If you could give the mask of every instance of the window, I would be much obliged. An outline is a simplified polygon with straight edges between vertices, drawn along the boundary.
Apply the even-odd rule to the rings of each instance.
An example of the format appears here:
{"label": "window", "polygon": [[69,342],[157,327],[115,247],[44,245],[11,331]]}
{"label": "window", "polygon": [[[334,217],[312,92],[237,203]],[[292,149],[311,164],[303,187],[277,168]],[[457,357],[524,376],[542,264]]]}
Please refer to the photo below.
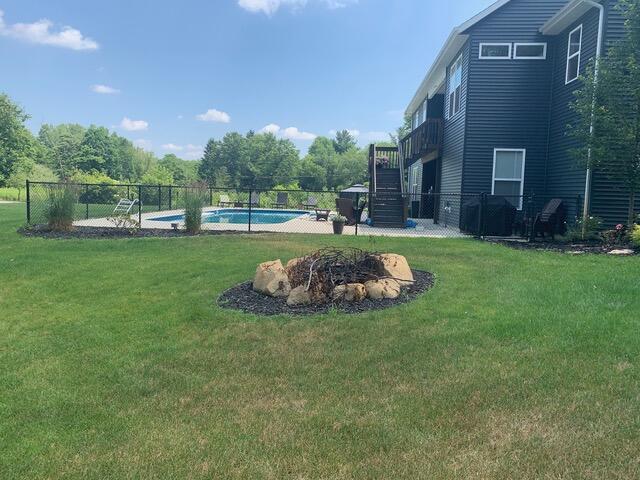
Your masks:
{"label": "window", "polygon": [[492,194],[504,197],[518,209],[521,210],[523,205],[522,197],[524,190],[524,179],[526,150],[522,149],[494,149],[494,156],[493,180],[492,189]]}
{"label": "window", "polygon": [[479,59],[494,59],[498,60],[503,59],[511,59],[511,50],[512,46],[511,43],[497,43],[493,44],[481,43],[480,46],[480,50]]}
{"label": "window", "polygon": [[514,59],[527,59],[532,60],[539,59],[543,60],[546,59],[547,47],[547,43],[516,43],[514,46]]}
{"label": "window", "polygon": [[426,98],[422,105],[421,110],[421,123],[423,123],[426,121],[427,113],[427,100]]}
{"label": "window", "polygon": [[574,81],[579,77],[581,53],[582,33],[582,24],[569,34],[566,74],[566,85]]}
{"label": "window", "polygon": [[459,112],[461,108],[462,72],[462,56],[460,56],[451,67],[449,73],[449,96],[448,117],[451,118]]}

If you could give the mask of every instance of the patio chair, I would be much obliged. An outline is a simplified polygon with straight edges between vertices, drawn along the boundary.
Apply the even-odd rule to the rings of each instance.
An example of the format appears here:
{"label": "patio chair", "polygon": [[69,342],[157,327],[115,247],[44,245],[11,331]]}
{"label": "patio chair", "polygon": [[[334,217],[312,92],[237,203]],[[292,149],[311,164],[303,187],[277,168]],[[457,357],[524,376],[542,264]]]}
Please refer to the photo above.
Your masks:
{"label": "patio chair", "polygon": [[260,207],[260,193],[258,192],[252,192],[250,196],[250,201],[248,202],[238,202],[237,205],[247,208],[247,207],[258,208]]}
{"label": "patio chair", "polygon": [[289,202],[289,197],[287,192],[278,192],[277,195],[276,202],[271,207],[284,209],[288,208]]}
{"label": "patio chair", "polygon": [[219,207],[232,207],[234,204],[230,200],[229,196],[225,194],[221,194],[220,197],[218,204]]}
{"label": "patio chair", "polygon": [[534,238],[539,234],[544,238],[546,234],[550,234],[553,240],[556,234],[566,234],[566,209],[564,203],[561,199],[552,199],[546,204],[541,212],[537,214],[534,223]]}
{"label": "patio chair", "polygon": [[139,203],[139,199],[134,199],[122,198],[117,204],[113,211],[113,215],[125,215],[129,214],[134,206]]}
{"label": "patio chair", "polygon": [[310,196],[309,196],[306,202],[306,203],[301,204],[305,210],[313,210],[318,207],[318,201],[316,197]]}
{"label": "patio chair", "polygon": [[351,226],[355,225],[357,222],[356,214],[356,210],[354,207],[354,203],[352,199],[348,198],[336,198],[336,208],[339,214],[347,218],[346,225]]}

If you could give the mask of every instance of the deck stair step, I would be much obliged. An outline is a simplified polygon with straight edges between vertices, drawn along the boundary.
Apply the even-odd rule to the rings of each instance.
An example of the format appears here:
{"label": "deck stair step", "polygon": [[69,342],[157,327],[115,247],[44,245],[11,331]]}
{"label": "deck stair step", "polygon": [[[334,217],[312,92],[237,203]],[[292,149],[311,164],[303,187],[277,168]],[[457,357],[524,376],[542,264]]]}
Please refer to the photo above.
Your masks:
{"label": "deck stair step", "polygon": [[404,198],[401,192],[401,173],[399,168],[394,169],[380,169],[376,171],[376,193],[372,201],[372,219],[374,227],[387,228],[405,228],[405,223],[404,215],[405,211],[405,203]]}

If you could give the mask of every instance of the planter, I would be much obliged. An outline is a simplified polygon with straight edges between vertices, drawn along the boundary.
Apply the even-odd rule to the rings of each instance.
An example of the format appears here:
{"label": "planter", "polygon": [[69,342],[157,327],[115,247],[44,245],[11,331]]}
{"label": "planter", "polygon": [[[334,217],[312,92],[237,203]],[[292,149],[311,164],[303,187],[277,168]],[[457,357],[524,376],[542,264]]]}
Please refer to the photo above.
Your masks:
{"label": "planter", "polygon": [[334,220],[333,225],[333,230],[334,234],[339,235],[343,233],[344,225],[346,225],[342,222],[335,222]]}

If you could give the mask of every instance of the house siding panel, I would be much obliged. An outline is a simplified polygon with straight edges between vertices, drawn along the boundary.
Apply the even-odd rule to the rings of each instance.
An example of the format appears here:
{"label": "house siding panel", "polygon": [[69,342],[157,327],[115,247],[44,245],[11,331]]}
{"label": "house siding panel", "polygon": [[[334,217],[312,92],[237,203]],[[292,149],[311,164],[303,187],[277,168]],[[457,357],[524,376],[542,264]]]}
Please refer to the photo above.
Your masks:
{"label": "house siding panel", "polygon": [[[440,189],[444,196],[440,206],[440,218],[456,226],[459,222],[459,197],[447,196],[446,194],[460,195],[462,186],[462,172],[465,138],[465,132],[467,97],[467,88],[469,73],[469,46],[467,42],[462,48],[454,61],[462,55],[462,65],[461,110],[452,118],[444,118],[444,138],[442,154]],[[449,112],[449,68],[447,68],[446,93],[444,103],[444,111]]]}
{"label": "house siding panel", "polygon": [[491,192],[492,184],[494,148],[526,149],[526,163],[524,192],[544,192],[548,136],[549,112],[551,96],[551,80],[554,57],[553,50],[548,47],[546,60],[484,60],[479,58],[479,43],[522,43],[543,42],[550,43],[550,39],[539,33],[540,27],[565,4],[566,0],[514,0],[470,30],[470,56],[469,100],[467,108],[467,131],[465,148],[462,192],[468,194]]}
{"label": "house siding panel", "polygon": [[[565,85],[566,74],[568,39],[570,32],[580,25],[583,25],[580,73],[584,73],[585,69],[596,53],[599,16],[598,10],[594,8],[589,11],[560,34],[554,38],[553,47],[555,54],[550,125],[546,196],[550,198],[566,198],[570,207],[581,202],[572,199],[583,198],[586,176],[585,166],[572,156],[570,152],[576,145],[575,141],[568,137],[566,133],[568,125],[575,123],[576,117],[569,107],[574,97],[574,92],[580,85],[580,80]],[[569,215],[574,216],[580,213],[572,209]]]}

